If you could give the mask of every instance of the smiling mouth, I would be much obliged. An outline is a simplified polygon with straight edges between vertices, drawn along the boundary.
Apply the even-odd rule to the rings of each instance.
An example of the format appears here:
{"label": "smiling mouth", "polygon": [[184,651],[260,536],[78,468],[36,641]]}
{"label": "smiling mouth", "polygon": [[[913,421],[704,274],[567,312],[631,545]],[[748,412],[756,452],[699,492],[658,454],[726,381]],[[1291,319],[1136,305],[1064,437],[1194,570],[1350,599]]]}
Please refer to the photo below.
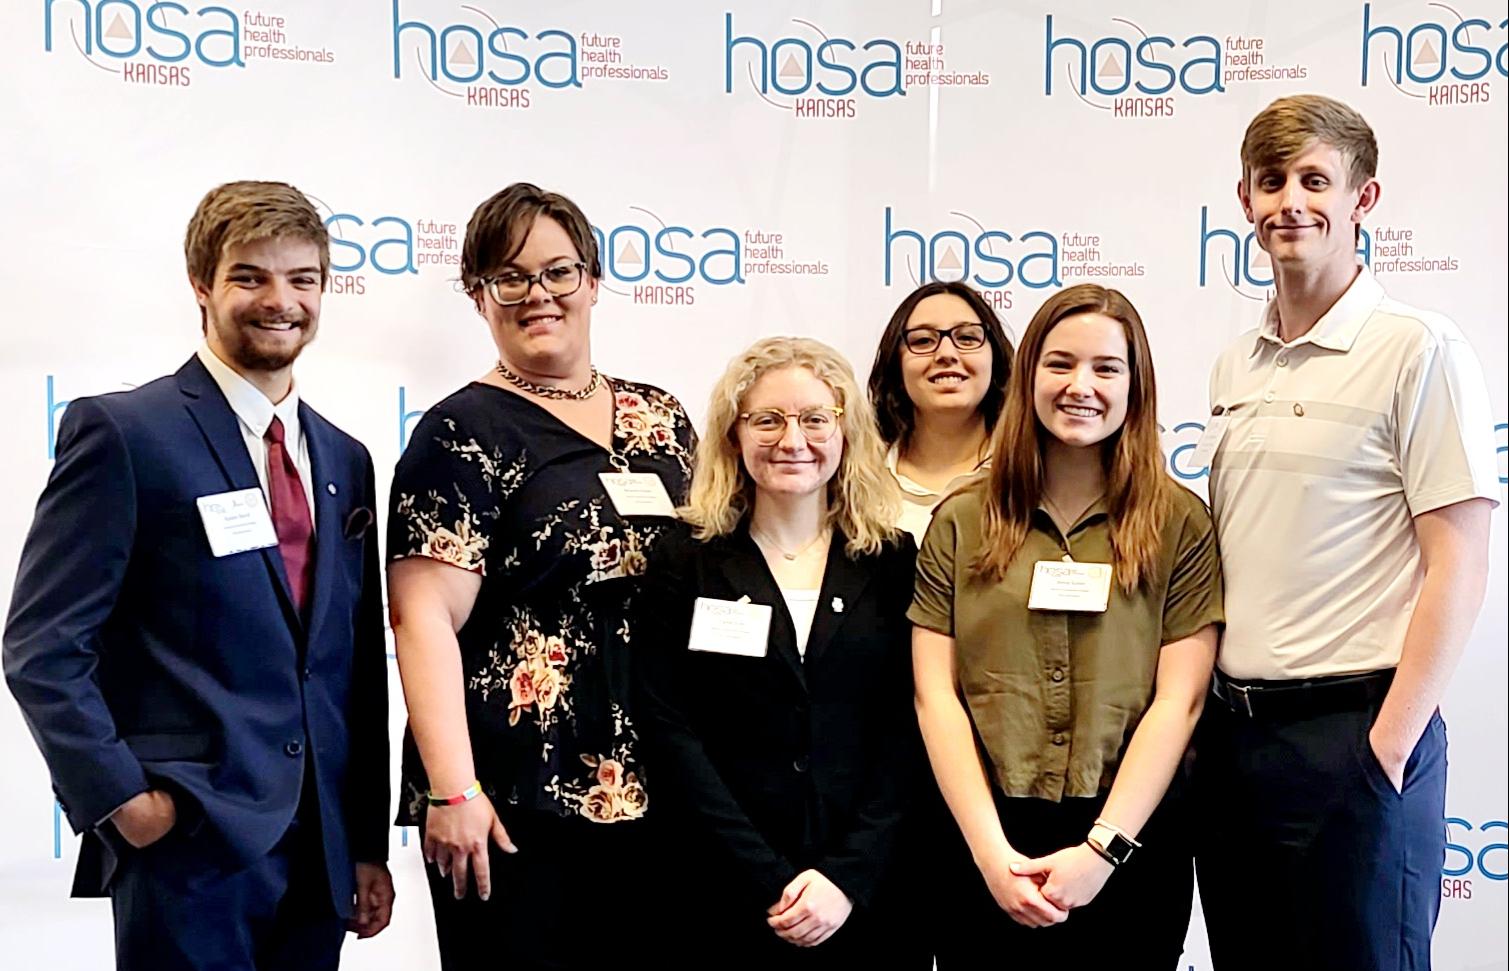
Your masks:
{"label": "smiling mouth", "polygon": [[525,328],[538,323],[555,323],[563,320],[562,315],[536,315],[521,319],[520,326]]}
{"label": "smiling mouth", "polygon": [[967,376],[953,372],[939,373],[927,379],[929,383],[938,386],[956,386],[967,381]]}
{"label": "smiling mouth", "polygon": [[1058,406],[1058,410],[1072,417],[1083,418],[1096,418],[1103,413],[1098,409],[1080,406],[1062,404]]}
{"label": "smiling mouth", "polygon": [[273,332],[287,332],[299,329],[301,326],[301,322],[293,321],[255,321],[251,323],[256,329]]}

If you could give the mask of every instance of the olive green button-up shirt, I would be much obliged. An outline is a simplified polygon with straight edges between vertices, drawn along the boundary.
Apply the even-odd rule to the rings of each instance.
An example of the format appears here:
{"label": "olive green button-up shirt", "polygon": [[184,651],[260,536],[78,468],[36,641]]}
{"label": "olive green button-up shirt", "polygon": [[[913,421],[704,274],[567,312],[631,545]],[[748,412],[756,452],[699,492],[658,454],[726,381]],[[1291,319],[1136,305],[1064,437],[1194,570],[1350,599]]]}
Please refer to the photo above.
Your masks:
{"label": "olive green button-up shirt", "polygon": [[908,615],[914,624],[954,638],[956,675],[971,718],[992,765],[994,781],[1006,795],[1053,800],[1095,796],[1109,789],[1125,749],[1152,700],[1160,648],[1223,620],[1221,574],[1213,524],[1205,504],[1190,491],[1177,486],[1162,532],[1161,550],[1154,573],[1129,597],[1114,576],[1107,608],[1103,613],[1027,609],[1035,562],[1040,560],[1112,563],[1108,517],[1102,502],[1091,507],[1064,537],[1044,508],[1035,509],[1027,537],[1002,582],[984,582],[970,569],[980,550],[984,481],[955,493],[938,507],[920,550],[913,602]]}

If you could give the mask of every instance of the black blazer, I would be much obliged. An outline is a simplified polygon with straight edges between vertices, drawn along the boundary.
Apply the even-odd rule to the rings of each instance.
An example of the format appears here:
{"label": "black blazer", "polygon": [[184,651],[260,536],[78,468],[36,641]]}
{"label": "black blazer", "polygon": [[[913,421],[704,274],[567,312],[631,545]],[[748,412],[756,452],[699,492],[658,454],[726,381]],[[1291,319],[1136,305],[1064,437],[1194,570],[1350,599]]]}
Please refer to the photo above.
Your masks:
{"label": "black blazer", "polygon": [[[640,690],[638,715],[646,737],[650,812],[674,833],[673,864],[698,874],[698,888],[736,907],[765,909],[778,900],[785,885],[802,869],[817,869],[863,906],[886,877],[909,794],[923,765],[913,705],[908,621],[916,548],[906,533],[878,554],[849,559],[843,535],[835,531],[804,660],[798,653],[792,619],[762,555],[743,523],[733,534],[704,543],[692,539],[684,527],[662,540],[648,568],[640,652],[637,656]],[[761,659],[687,650],[694,601],[698,596],[731,601],[744,597],[773,607],[767,655]]]}
{"label": "black blazer", "polygon": [[196,506],[196,497],[259,485],[235,416],[221,391],[196,357],[175,374],[127,392],[74,400],[62,419],[55,462],[22,553],[4,636],[4,673],[50,769],[56,793],[74,830],[83,833],[75,894],[103,893],[115,859],[94,827],[129,797],[151,786],[168,788],[178,801],[186,834],[174,846],[233,868],[267,854],[292,822],[311,758],[333,904],[343,917],[351,913],[355,862],[387,859],[388,778],[386,666],[372,464],[365,448],[303,403],[299,407],[314,478],[315,567],[307,621],[295,610],[278,548],[213,557]]}

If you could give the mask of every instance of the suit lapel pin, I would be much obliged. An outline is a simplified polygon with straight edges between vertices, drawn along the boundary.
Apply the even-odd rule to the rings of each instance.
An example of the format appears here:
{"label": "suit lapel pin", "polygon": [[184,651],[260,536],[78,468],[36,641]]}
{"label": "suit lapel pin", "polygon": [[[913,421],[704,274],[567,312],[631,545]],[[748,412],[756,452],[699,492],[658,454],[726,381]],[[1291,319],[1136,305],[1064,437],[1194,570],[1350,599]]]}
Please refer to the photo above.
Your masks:
{"label": "suit lapel pin", "polygon": [[834,613],[842,613],[844,609],[844,603],[842,597],[835,597],[832,599],[831,606]]}
{"label": "suit lapel pin", "polygon": [[327,484],[327,490],[329,494],[333,496],[337,494],[337,487],[335,483],[332,482]]}

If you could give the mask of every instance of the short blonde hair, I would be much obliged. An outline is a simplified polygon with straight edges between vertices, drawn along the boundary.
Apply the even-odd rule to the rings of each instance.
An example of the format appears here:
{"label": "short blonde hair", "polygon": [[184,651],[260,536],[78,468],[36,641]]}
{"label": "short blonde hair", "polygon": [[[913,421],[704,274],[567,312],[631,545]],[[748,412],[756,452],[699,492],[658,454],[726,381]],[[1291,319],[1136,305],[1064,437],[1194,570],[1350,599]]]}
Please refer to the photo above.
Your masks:
{"label": "short blonde hair", "polygon": [[1307,94],[1278,98],[1256,116],[1247,127],[1241,150],[1243,184],[1249,184],[1253,172],[1269,168],[1281,168],[1317,141],[1337,149],[1349,166],[1349,188],[1354,189],[1375,176],[1378,162],[1378,149],[1373,130],[1358,112],[1340,101],[1320,95]]}
{"label": "short blonde hair", "polygon": [[884,463],[884,448],[876,428],[873,410],[856,381],[850,365],[835,349],[813,339],[794,337],[763,338],[732,360],[711,394],[704,434],[699,442],[689,501],[679,512],[700,540],[731,534],[753,505],[754,485],[742,463],[737,438],[737,424],[748,389],[765,373],[796,367],[805,368],[830,388],[844,412],[840,420],[844,446],[839,468],[827,485],[828,519],[847,536],[846,550],[850,556],[877,552],[897,535],[898,498]]}
{"label": "short blonde hair", "polygon": [[329,234],[315,207],[301,191],[286,183],[262,181],[238,181],[221,185],[207,193],[197,207],[187,227],[184,246],[188,274],[192,280],[206,287],[212,286],[220,259],[226,248],[281,237],[290,237],[314,243],[319,252],[322,287],[329,274]]}

